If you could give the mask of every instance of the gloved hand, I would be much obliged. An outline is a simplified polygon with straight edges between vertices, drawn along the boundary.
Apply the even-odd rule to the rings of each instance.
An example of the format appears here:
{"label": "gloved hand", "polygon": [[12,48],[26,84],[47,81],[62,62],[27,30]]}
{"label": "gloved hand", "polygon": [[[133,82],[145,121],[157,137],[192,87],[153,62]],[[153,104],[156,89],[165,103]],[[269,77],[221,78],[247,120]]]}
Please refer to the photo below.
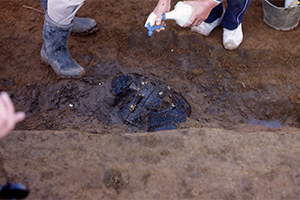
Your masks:
{"label": "gloved hand", "polygon": [[0,139],[6,136],[9,132],[13,130],[16,124],[21,121],[25,118],[25,113],[23,112],[19,112],[15,113],[14,105],[9,96],[6,92],[1,92],[0,95]]}
{"label": "gloved hand", "polygon": [[153,11],[148,17],[145,23],[145,27],[149,24],[152,26],[156,25],[156,22],[157,16]]}
{"label": "gloved hand", "polygon": [[159,0],[159,1],[155,9],[154,10],[148,17],[145,24],[145,28],[148,24],[148,23],[152,26],[158,26],[162,25],[163,27],[159,29],[156,29],[156,31],[164,30],[165,23],[163,22],[162,21],[162,14],[170,11],[171,5],[171,0]]}
{"label": "gloved hand", "polygon": [[158,33],[159,31],[164,29],[164,26],[162,25],[156,25],[156,22],[157,16],[153,11],[149,16],[144,26],[148,29],[148,36],[152,36],[154,30],[156,30]]}

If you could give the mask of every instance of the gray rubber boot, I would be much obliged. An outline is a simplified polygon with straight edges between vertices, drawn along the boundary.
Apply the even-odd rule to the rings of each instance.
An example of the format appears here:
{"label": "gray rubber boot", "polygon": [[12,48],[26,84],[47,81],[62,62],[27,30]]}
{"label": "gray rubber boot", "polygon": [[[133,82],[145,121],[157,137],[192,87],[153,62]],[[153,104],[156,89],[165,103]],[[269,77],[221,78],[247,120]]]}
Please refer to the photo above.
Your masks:
{"label": "gray rubber boot", "polygon": [[[73,20],[73,27],[71,31],[72,34],[80,34],[84,35],[93,33],[98,30],[97,29],[96,27],[97,25],[96,21],[94,19],[88,18],[75,17]],[[46,14],[47,10],[47,1],[49,0],[41,0],[41,3],[43,8]]]}
{"label": "gray rubber boot", "polygon": [[67,26],[63,26],[52,21],[46,13],[43,29],[43,36],[44,42],[43,46],[41,50],[41,56],[43,61],[50,65],[57,74],[61,77],[74,78],[78,78],[83,76],[85,72],[84,68],[83,68],[78,64],[74,61],[69,52],[67,47],[67,43],[73,24]]}
{"label": "gray rubber boot", "polygon": [[97,24],[96,21],[90,18],[74,17],[73,21],[74,25],[71,32],[73,34],[77,34],[82,35],[91,34],[97,31],[97,27],[96,29]]}

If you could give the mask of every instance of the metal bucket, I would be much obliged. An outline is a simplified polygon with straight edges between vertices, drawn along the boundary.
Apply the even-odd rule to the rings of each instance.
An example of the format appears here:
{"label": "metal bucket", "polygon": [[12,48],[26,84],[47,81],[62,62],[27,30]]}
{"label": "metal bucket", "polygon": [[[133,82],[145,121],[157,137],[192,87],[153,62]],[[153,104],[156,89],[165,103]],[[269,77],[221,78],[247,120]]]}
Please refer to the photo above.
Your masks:
{"label": "metal bucket", "polygon": [[262,0],[263,12],[264,16],[263,19],[266,24],[276,29],[277,30],[286,31],[290,30],[294,28],[298,25],[300,16],[300,6],[284,8],[284,0],[283,0],[283,4],[282,7],[279,6],[282,6],[278,4],[279,1],[277,1],[276,6],[268,1],[269,0]]}

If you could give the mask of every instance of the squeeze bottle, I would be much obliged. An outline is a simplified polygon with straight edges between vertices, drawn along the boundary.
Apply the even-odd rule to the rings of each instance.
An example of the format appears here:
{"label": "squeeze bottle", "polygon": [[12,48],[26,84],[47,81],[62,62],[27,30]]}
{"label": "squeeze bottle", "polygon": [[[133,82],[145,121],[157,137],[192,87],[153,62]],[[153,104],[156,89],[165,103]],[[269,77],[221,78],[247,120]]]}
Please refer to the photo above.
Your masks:
{"label": "squeeze bottle", "polygon": [[166,20],[168,19],[175,20],[178,25],[182,27],[183,25],[187,23],[191,16],[193,12],[193,6],[192,6],[181,1],[180,1],[175,5],[174,10],[171,11],[163,14],[162,16],[162,20]]}

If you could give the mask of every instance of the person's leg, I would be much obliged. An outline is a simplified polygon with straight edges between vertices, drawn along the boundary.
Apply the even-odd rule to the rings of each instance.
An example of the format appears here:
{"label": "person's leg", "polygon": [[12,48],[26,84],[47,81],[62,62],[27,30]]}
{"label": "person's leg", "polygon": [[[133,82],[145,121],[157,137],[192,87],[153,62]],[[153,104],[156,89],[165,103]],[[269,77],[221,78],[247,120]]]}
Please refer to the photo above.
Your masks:
{"label": "person's leg", "polygon": [[68,25],[63,25],[59,24],[54,21],[45,13],[45,18],[43,28],[43,35],[44,43],[40,53],[43,61],[51,66],[54,71],[61,77],[74,78],[78,78],[84,75],[85,71],[71,56],[68,50],[67,43],[73,26],[73,22]]}
{"label": "person's leg", "polygon": [[223,3],[220,3],[219,5],[214,8],[213,8],[208,17],[205,21],[207,23],[211,23],[213,22],[222,16],[224,8]]}
{"label": "person's leg", "polygon": [[219,5],[212,9],[212,10],[210,13],[210,14],[207,19],[198,26],[192,27],[191,30],[203,35],[208,36],[213,29],[221,24],[223,16],[224,11],[224,7],[222,3],[219,4]]}
{"label": "person's leg", "polygon": [[233,30],[237,28],[241,23],[244,15],[250,4],[251,0],[227,0],[228,7],[227,5],[227,7],[223,18],[222,23],[223,28],[225,28],[229,30]]}
{"label": "person's leg", "polygon": [[48,0],[41,0],[42,7],[45,13],[47,12],[47,6]]}
{"label": "person's leg", "polygon": [[75,78],[80,77],[84,75],[85,71],[71,56],[69,52],[67,47],[68,39],[70,35],[73,25],[72,21],[74,18],[77,11],[83,4],[84,0],[48,0],[47,11],[45,15],[45,19],[43,27],[43,36],[44,42],[43,46],[41,50],[41,56],[43,61],[50,65],[57,74],[61,77]]}
{"label": "person's leg", "polygon": [[238,48],[238,47],[241,43],[243,39],[242,26],[242,20],[244,15],[250,4],[250,0],[227,0],[228,5],[226,10],[222,21],[223,31],[223,44],[226,49],[232,50]]}
{"label": "person's leg", "polygon": [[[78,1],[79,0],[73,1],[66,2],[68,1],[50,0],[41,0],[41,3],[43,8],[46,14],[47,12],[50,17],[50,18],[57,22],[60,22],[64,20],[60,18],[64,18],[60,13],[64,13],[64,14],[69,12],[70,8],[66,8],[66,5],[67,6],[75,3],[79,6],[77,10],[79,9],[84,0]],[[71,31],[72,34],[80,34],[84,35],[93,33],[98,30],[97,29],[96,27],[97,25],[96,21],[90,18],[87,18],[75,17],[69,15],[71,19],[73,17],[73,27]],[[49,15],[48,10],[48,6],[50,6],[50,15]],[[64,12],[65,8],[68,12]],[[56,15],[56,13],[59,13],[59,15]],[[71,21],[69,20],[68,20],[64,22]],[[75,11],[74,14],[76,13]]]}
{"label": "person's leg", "polygon": [[79,8],[83,5],[84,1],[85,0],[68,0],[70,1],[64,0],[48,0],[48,14],[51,19],[55,22],[62,25],[67,25],[71,24],[72,20],[74,19],[75,15]]}

